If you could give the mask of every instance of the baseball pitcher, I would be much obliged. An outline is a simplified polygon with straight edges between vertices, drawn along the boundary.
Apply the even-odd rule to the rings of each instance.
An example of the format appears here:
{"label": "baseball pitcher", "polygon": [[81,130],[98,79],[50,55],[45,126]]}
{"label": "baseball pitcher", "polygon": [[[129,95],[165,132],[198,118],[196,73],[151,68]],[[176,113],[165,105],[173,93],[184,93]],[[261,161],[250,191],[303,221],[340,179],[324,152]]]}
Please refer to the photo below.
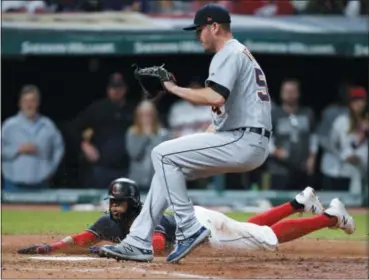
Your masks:
{"label": "baseball pitcher", "polygon": [[[158,76],[166,91],[195,104],[208,105],[212,112],[212,123],[207,132],[182,137],[162,143],[152,150],[152,160],[155,171],[147,198],[141,212],[132,225],[129,234],[117,245],[106,245],[101,250],[106,257],[113,257],[119,260],[149,261],[153,259],[152,237],[156,226],[159,222],[165,209],[169,207],[173,210],[176,223],[176,241],[174,249],[167,257],[167,261],[173,263],[179,261],[193,249],[215,232],[212,218],[201,220],[203,209],[194,207],[187,194],[186,179],[197,179],[225,173],[246,172],[259,167],[268,156],[268,144],[271,134],[271,104],[265,75],[259,64],[245,46],[233,38],[230,27],[231,20],[228,11],[221,6],[210,4],[200,9],[195,15],[194,24],[183,29],[196,31],[196,36],[205,50],[214,53],[205,87],[200,89],[184,88],[177,85],[174,78],[163,66],[152,68],[151,72]],[[235,241],[238,237],[250,243],[247,233],[231,230]],[[135,70],[136,76],[145,75],[151,71]],[[263,236],[272,236],[270,230],[266,230]],[[255,236],[251,231],[253,226],[247,226],[250,230],[250,235]],[[278,242],[276,237],[271,244]],[[207,212],[206,217],[214,215]],[[259,227],[255,231],[263,232]]]}
{"label": "baseball pitcher", "polygon": [[153,259],[151,240],[155,228],[159,221],[164,210],[169,206],[173,209],[177,226],[176,233],[176,246],[167,259],[168,262],[177,262],[185,256],[194,248],[209,236],[211,230],[201,225],[195,215],[195,210],[186,190],[186,179],[194,179],[212,176],[218,174],[250,171],[260,166],[268,156],[268,142],[271,135],[271,106],[266,79],[263,71],[260,66],[247,48],[233,37],[230,27],[230,14],[225,8],[214,4],[204,5],[196,14],[193,24],[183,30],[195,30],[196,36],[205,50],[215,53],[211,62],[205,88],[197,89],[179,87],[168,75],[162,80],[166,90],[171,93],[195,104],[207,105],[211,108],[213,121],[207,132],[186,136],[165,142],[154,148],[152,152],[152,159],[155,171],[146,203],[141,213],[134,222],[128,235],[118,246],[105,246],[102,250],[108,255],[124,259],[149,261]]}

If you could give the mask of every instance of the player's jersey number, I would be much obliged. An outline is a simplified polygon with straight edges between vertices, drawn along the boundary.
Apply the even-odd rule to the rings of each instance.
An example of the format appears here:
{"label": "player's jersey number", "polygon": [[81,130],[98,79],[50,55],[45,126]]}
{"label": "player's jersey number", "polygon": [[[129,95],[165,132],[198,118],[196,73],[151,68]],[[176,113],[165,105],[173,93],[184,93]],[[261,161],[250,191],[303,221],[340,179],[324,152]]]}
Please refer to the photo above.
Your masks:
{"label": "player's jersey number", "polygon": [[[262,70],[258,68],[255,68],[255,70],[256,84],[257,84],[259,88],[256,92],[256,93],[258,97],[261,101],[269,102],[270,100],[268,89],[265,76]],[[243,52],[251,61],[255,62],[256,60],[247,48],[245,48]]]}
{"label": "player's jersey number", "polygon": [[256,92],[261,101],[269,102],[270,100],[268,89],[266,82],[265,76],[261,69],[257,68],[255,68],[255,70],[256,82],[259,88]]}

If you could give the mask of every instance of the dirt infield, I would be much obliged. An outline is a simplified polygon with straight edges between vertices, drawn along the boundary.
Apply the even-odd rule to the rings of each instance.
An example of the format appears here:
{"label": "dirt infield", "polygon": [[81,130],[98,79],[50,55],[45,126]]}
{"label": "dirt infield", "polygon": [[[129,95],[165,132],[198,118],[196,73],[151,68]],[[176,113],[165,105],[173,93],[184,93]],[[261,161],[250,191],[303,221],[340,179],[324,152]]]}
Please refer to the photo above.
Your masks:
{"label": "dirt infield", "polygon": [[97,258],[93,255],[85,254],[81,249],[72,251],[67,254],[57,254],[53,256],[72,256],[77,257],[81,256],[92,257],[92,259],[81,261],[42,260],[30,259],[29,256],[15,254],[17,248],[42,241],[46,242],[54,240],[60,236],[2,236],[2,278],[34,278],[116,278],[192,278],[196,279],[219,278],[341,278],[368,278],[368,243],[356,241],[333,241],[310,239],[304,239],[280,246],[279,252],[244,252],[216,251],[204,246],[197,249],[179,264],[167,264],[164,257],[156,257],[153,263],[117,262],[111,259]]}

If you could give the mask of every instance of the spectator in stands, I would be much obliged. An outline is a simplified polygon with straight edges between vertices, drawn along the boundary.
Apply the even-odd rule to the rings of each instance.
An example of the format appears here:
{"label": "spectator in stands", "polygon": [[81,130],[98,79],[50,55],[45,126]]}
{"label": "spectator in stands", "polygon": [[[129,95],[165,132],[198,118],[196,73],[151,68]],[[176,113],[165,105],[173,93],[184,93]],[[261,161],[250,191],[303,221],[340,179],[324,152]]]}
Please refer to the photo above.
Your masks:
{"label": "spectator in stands", "polygon": [[19,105],[20,110],[18,114],[7,119],[4,123],[2,129],[2,166],[4,181],[3,190],[10,191],[23,191],[47,188],[50,180],[56,171],[64,154],[64,145],[62,137],[59,131],[53,122],[45,116],[41,115],[38,111],[40,103],[40,91],[35,85],[25,85],[20,92]]}
{"label": "spectator in stands", "polygon": [[[339,170],[341,165],[341,161],[337,155],[335,146],[330,140],[332,129],[332,125],[336,118],[340,116],[348,113],[347,101],[348,91],[348,84],[342,84],[339,89],[338,98],[337,102],[333,103],[328,106],[322,111],[322,115],[321,120],[319,124],[317,132],[318,132],[319,143],[322,149],[322,155],[320,165],[320,170],[323,175],[323,182],[320,187],[327,190],[330,189],[334,189],[339,190],[348,188],[350,179],[344,177],[340,177]],[[327,177],[335,177],[335,179],[330,179]]]}
{"label": "spectator in stands", "polygon": [[339,89],[337,101],[329,105],[323,109],[322,114],[321,120],[318,126],[317,132],[318,132],[319,143],[324,150],[327,154],[331,150],[329,138],[330,136],[332,124],[337,117],[344,114],[348,113],[347,102],[347,98],[348,84],[342,84]]}
{"label": "spectator in stands", "polygon": [[177,13],[188,14],[190,11],[191,13],[191,8],[193,0],[183,0],[181,1],[173,1],[173,12]]}
{"label": "spectator in stands", "polygon": [[47,12],[47,6],[45,2],[46,1],[30,0],[25,0],[17,1],[14,0],[10,1],[1,1],[1,4],[2,12],[31,13]]}
{"label": "spectator in stands", "polygon": [[[91,187],[103,188],[111,182],[115,178],[128,176],[129,160],[125,142],[127,129],[132,121],[132,109],[126,101],[127,86],[122,75],[116,72],[110,76],[107,88],[107,98],[97,101],[91,105],[77,117],[73,126],[74,130],[74,135],[77,139],[85,159],[91,168],[91,174],[85,174],[85,184]],[[86,131],[89,131],[90,137],[86,136]]]}
{"label": "spectator in stands", "polygon": [[[282,0],[284,1],[276,0],[256,0],[252,1],[248,0],[228,1],[222,0],[224,1],[217,1],[217,4],[224,6],[232,13],[239,14],[250,14],[262,16],[290,15],[295,13],[294,5],[292,0]],[[198,1],[201,3],[203,1]]]}
{"label": "spectator in stands", "polygon": [[48,5],[50,10],[54,12],[92,12],[101,11],[101,1],[91,0],[45,0],[45,1]]}
{"label": "spectator in stands", "polygon": [[349,17],[354,17],[362,15],[367,15],[369,11],[368,12],[369,6],[369,2],[366,0],[306,0],[291,0],[297,14],[305,14],[303,13],[312,14],[343,14]]}
{"label": "spectator in stands", "polygon": [[[174,138],[180,137],[186,135],[205,131],[212,121],[210,108],[207,106],[203,106],[195,105],[187,101],[183,100],[179,100],[173,104],[171,108],[169,113],[168,122]],[[201,88],[202,86],[198,78],[194,78],[190,83],[189,87],[194,88]]]}
{"label": "spectator in stands", "polygon": [[291,1],[293,6],[295,10],[295,14],[297,15],[299,14],[303,14],[304,11],[309,3],[309,0],[293,0]]}
{"label": "spectator in stands", "polygon": [[153,148],[162,142],[169,139],[169,132],[161,126],[155,106],[150,101],[143,101],[137,108],[135,112],[134,123],[132,127],[128,130],[126,144],[127,142],[127,148],[130,158],[129,178],[137,182],[141,190],[148,190],[150,186],[154,170],[151,160],[151,152]]}
{"label": "spectator in stands", "polygon": [[140,3],[143,1],[133,0],[128,0],[124,1],[120,0],[101,0],[101,7],[103,11],[119,11],[128,10],[139,11],[140,7]]}
{"label": "spectator in stands", "polygon": [[191,5],[190,10],[194,13],[198,10],[203,6],[207,5],[208,4],[214,3],[218,5],[220,5],[226,8],[231,12],[231,10],[232,6],[227,3],[229,1],[222,1],[218,0],[214,1],[202,0],[194,0],[196,1],[191,1]]}
{"label": "spectator in stands", "polygon": [[340,1],[334,0],[310,0],[306,7],[304,11],[304,13],[309,14],[343,14],[346,4],[348,0],[338,0]]}
{"label": "spectator in stands", "polygon": [[80,5],[79,1],[73,0],[46,0],[46,2],[49,6],[50,9],[54,12],[76,12],[83,11]]}
{"label": "spectator in stands", "polygon": [[367,93],[364,88],[355,86],[356,87],[350,87],[349,92],[348,113],[339,116],[333,123],[330,136],[331,150],[331,157],[327,157],[322,161],[323,185],[324,189],[349,190],[353,193],[360,194],[362,191],[362,181],[364,178],[367,182],[368,154],[368,145],[369,117],[367,109]]}
{"label": "spectator in stands", "polygon": [[354,17],[362,15],[368,15],[369,13],[369,4],[367,0],[359,0],[361,1],[354,0],[356,1],[352,0],[351,1],[347,1],[346,8],[345,6],[344,12],[345,16],[352,17]]}
{"label": "spectator in stands", "polygon": [[267,163],[268,170],[271,175],[271,186],[276,189],[298,189],[309,184],[315,169],[316,154],[318,147],[317,138],[314,134],[315,127],[313,111],[307,107],[303,107],[299,105],[300,93],[300,84],[298,80],[294,79],[286,79],[281,86],[281,106],[275,106],[272,111],[273,133],[270,143],[270,157]]}
{"label": "spectator in stands", "polygon": [[95,0],[44,0],[49,6],[51,11],[58,12],[85,12],[108,11],[130,11],[128,10],[136,11],[147,12],[148,8],[149,0],[101,0],[99,1]]}

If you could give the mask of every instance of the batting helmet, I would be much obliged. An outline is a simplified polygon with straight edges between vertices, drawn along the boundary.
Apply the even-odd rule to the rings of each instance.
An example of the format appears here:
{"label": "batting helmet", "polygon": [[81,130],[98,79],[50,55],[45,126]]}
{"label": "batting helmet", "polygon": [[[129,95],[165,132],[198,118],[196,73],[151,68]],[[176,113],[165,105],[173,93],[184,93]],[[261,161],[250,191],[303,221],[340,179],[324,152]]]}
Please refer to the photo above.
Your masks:
{"label": "batting helmet", "polygon": [[[127,178],[118,178],[111,183],[109,187],[109,191],[108,195],[105,199],[120,201],[125,201],[128,205],[127,211],[123,214],[121,214],[119,221],[128,220],[134,219],[140,212],[142,208],[142,204],[140,198],[140,193],[136,182]],[[110,207],[109,208],[110,217],[114,220],[117,220],[113,216]]]}

